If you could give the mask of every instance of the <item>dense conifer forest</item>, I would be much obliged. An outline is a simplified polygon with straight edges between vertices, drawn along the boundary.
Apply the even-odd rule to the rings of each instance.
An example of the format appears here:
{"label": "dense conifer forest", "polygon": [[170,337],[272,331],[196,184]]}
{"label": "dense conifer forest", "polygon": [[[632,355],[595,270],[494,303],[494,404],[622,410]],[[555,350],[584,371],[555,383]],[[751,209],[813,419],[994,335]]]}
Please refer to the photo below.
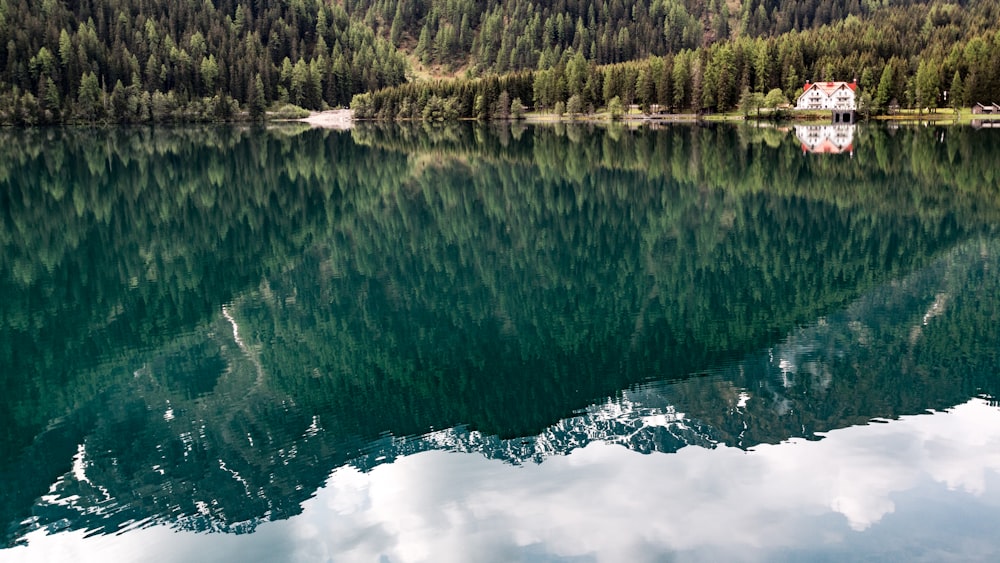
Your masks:
{"label": "dense conifer forest", "polygon": [[[861,90],[859,102],[866,113],[887,111],[892,107],[921,108],[962,107],[1000,97],[1000,10],[995,2],[941,3],[746,2],[731,11],[724,4],[696,2],[681,3],[656,1],[635,3],[631,10],[614,10],[623,4],[590,2],[575,26],[550,26],[559,31],[550,36],[546,22],[529,56],[517,45],[506,55],[510,39],[482,46],[489,29],[486,17],[477,41],[468,46],[472,58],[452,57],[443,49],[424,50],[420,41],[413,52],[425,62],[468,65],[470,75],[532,67],[530,95],[498,90],[494,79],[419,82],[356,97],[353,105],[362,117],[435,119],[437,104],[462,117],[503,118],[518,113],[508,103],[575,115],[637,103],[644,111],[695,112],[724,112],[755,105],[777,106],[795,100],[805,81],[857,80]],[[536,37],[530,22],[522,32],[505,33],[504,37]],[[567,13],[575,13],[575,3],[565,2]],[[561,11],[555,21],[566,20]]]}
{"label": "dense conifer forest", "polygon": [[373,92],[354,101],[361,116],[389,118],[509,117],[531,107],[574,114],[631,103],[662,111],[726,112],[769,93],[771,104],[793,99],[805,80],[859,80],[865,109],[880,111],[892,106],[930,108],[996,101],[1000,80],[1000,6],[997,0],[782,0],[561,0],[546,2],[519,0],[186,0],[175,2],[148,0],[0,0],[0,122],[23,124],[86,121],[145,122],[257,119],[287,103],[309,109],[345,106],[358,94]]}
{"label": "dense conifer forest", "polygon": [[0,120],[20,123],[107,119],[119,122],[228,120],[241,111],[258,118],[276,100],[308,108],[347,104],[353,94],[403,82],[406,76],[407,60],[382,36],[338,5],[320,0],[186,0],[178,2],[138,0],[83,0],[79,2],[0,0]]}

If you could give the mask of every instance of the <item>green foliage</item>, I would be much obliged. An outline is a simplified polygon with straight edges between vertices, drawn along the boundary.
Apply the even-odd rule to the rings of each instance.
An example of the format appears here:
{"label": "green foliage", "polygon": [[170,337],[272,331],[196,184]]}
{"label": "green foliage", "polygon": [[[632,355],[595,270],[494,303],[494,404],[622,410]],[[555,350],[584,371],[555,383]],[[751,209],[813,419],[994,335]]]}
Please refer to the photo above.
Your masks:
{"label": "green foliage", "polygon": [[[582,112],[605,106],[616,96],[627,106],[635,104],[648,113],[655,106],[660,111],[728,111],[739,105],[746,113],[750,100],[743,97],[744,90],[771,94],[771,100],[753,100],[755,107],[776,107],[784,102],[777,91],[783,91],[786,100],[798,96],[804,80],[861,78],[861,94],[868,90],[872,96],[871,111],[886,111],[893,102],[904,107],[930,107],[939,103],[944,76],[961,73],[968,100],[1000,90],[1000,67],[991,63],[1000,57],[997,23],[985,17],[979,8],[969,8],[964,21],[975,22],[964,35],[956,35],[939,26],[928,28],[919,41],[911,23],[918,10],[907,7],[886,7],[866,18],[853,17],[774,37],[744,37],[657,55],[639,60],[601,65],[602,58],[587,55],[588,49],[575,46],[542,58],[537,70],[517,76],[530,76],[532,87],[521,99],[532,99],[537,109],[544,110],[578,95]],[[486,119],[495,112],[488,102],[496,98],[484,95],[482,107],[475,107],[475,95],[459,105],[459,116]],[[464,88],[468,79],[446,81],[454,91]],[[401,90],[393,88],[385,97],[399,98]],[[954,7],[955,15],[967,9]],[[418,88],[441,88],[437,84]],[[922,67],[920,80],[915,76]]]}
{"label": "green foliage", "polygon": [[489,107],[486,98],[483,94],[478,94],[475,98],[473,107],[472,116],[478,120],[486,120],[489,116]]}
{"label": "green foliage", "polygon": [[926,60],[921,60],[919,64],[917,74],[915,79],[916,83],[916,103],[919,108],[928,108],[933,109],[937,108],[938,102],[938,98],[941,94],[940,89],[939,82],[938,70],[933,63]]}
{"label": "green foliage", "polygon": [[214,55],[211,55],[202,59],[200,67],[201,79],[203,95],[209,95],[214,92],[217,79],[219,75],[219,67]]}
{"label": "green foliage", "polygon": [[484,121],[496,118],[506,119],[513,98],[526,99],[532,97],[533,75],[529,71],[504,75],[488,75],[472,79],[458,79],[427,82],[414,82],[355,96],[351,106],[357,117],[364,119],[374,118],[390,120],[400,117],[400,108],[406,107],[414,117],[423,118],[429,99],[439,98],[441,107],[447,106],[449,110],[442,114],[444,119],[473,118]]}
{"label": "green foliage", "polygon": [[368,119],[373,117],[375,113],[372,101],[372,96],[367,93],[355,95],[351,101],[350,107],[357,119]]}
{"label": "green foliage", "polygon": [[957,109],[961,108],[967,104],[964,85],[959,72],[956,70],[953,77],[950,90],[948,96],[948,100],[950,107]]}
{"label": "green foliage", "polygon": [[502,91],[496,102],[493,118],[501,120],[505,120],[510,118],[511,99],[507,91]]}
{"label": "green foliage", "polygon": [[248,101],[250,119],[254,121],[259,121],[264,118],[266,111],[266,97],[264,91],[263,82],[260,74],[256,74],[249,90]]}
{"label": "green foliage", "polygon": [[[261,119],[260,109],[280,100],[312,109],[347,105],[354,94],[405,82],[407,69],[406,57],[363,22],[359,14],[349,15],[343,6],[319,0],[262,3],[243,0],[175,4],[143,0],[96,0],[85,2],[52,2],[50,10],[40,11],[30,1],[10,4],[0,28],[0,123],[57,121],[65,117],[87,121],[145,122],[214,120],[225,114],[227,119]],[[123,104],[116,108],[105,107],[103,98],[110,98],[119,81],[126,90],[114,98]],[[205,110],[217,94],[226,101],[221,111]],[[224,110],[235,105],[249,108],[252,115]],[[145,95],[150,96],[151,111],[139,111]]]}
{"label": "green foliage", "polygon": [[567,100],[566,107],[566,113],[573,117],[577,116],[583,112],[583,104],[582,97],[577,94],[572,96]]}
{"label": "green foliage", "polygon": [[510,118],[514,120],[520,120],[524,119],[525,115],[525,108],[521,102],[520,98],[516,98],[511,102],[510,111]]}
{"label": "green foliage", "polygon": [[895,88],[894,67],[891,60],[883,69],[879,83],[878,89],[874,99],[874,105],[879,110],[885,110],[888,106],[891,98],[893,99]]}
{"label": "green foliage", "polygon": [[449,121],[457,118],[457,111],[454,100],[441,98],[435,95],[430,98],[426,104],[421,115],[422,119],[426,121]]}
{"label": "green foliage", "polygon": [[620,98],[616,96],[609,101],[607,108],[609,113],[612,120],[621,120],[624,115],[624,108]]}
{"label": "green foliage", "polygon": [[299,119],[307,117],[310,115],[310,111],[301,107],[291,104],[284,104],[272,112],[271,113],[271,117],[277,119]]}
{"label": "green foliage", "polygon": [[740,98],[739,107],[745,118],[754,115],[759,117],[761,108],[765,106],[765,96],[759,92],[751,92],[745,89]]}
{"label": "green foliage", "polygon": [[857,102],[857,109],[862,115],[866,119],[870,118],[872,114],[876,109],[871,92],[863,91]]}
{"label": "green foliage", "polygon": [[[0,27],[0,123],[49,122],[77,118],[84,120],[159,121],[206,115],[203,100],[218,94],[234,99],[243,108],[259,107],[256,77],[261,77],[264,106],[289,102],[309,109],[348,106],[354,95],[406,83],[409,54],[438,70],[465,69],[468,78],[531,72],[531,89],[508,90],[508,95],[543,111],[578,94],[585,112],[605,105],[617,95],[626,106],[637,104],[645,111],[727,111],[738,105],[744,89],[765,93],[779,87],[792,99],[805,80],[860,78],[862,91],[872,90],[874,107],[884,111],[895,99],[901,105],[931,107],[956,71],[963,78],[963,103],[989,102],[1000,89],[1000,44],[996,0],[954,4],[933,0],[926,4],[819,0],[778,6],[770,0],[747,0],[731,15],[728,2],[644,1],[625,7],[589,0],[540,6],[523,0],[418,0],[404,4],[371,0],[271,2],[192,2],[169,10],[158,0],[95,0],[83,3],[51,3],[47,15],[31,8],[31,2],[10,3]],[[454,99],[459,116],[490,119],[507,113],[507,104],[497,105],[501,90],[469,93],[443,92],[431,80],[427,97],[402,95],[385,107],[375,98],[369,116],[395,120],[405,99],[409,116],[420,116],[430,95]],[[134,90],[123,95],[130,107],[138,107],[144,94],[172,96],[169,111],[113,111],[81,106],[79,88],[87,75],[88,103],[94,98],[90,74],[96,75],[102,96],[110,96],[117,81]],[[473,112],[476,95],[484,95],[482,111]],[[233,118],[257,119],[261,113],[234,114]],[[922,80],[915,79],[921,63],[926,67]],[[108,14],[130,14],[116,19]]]}
{"label": "green foliage", "polygon": [[790,103],[780,88],[774,88],[768,92],[763,101],[764,106],[772,109],[788,103]]}
{"label": "green foliage", "polygon": [[78,100],[78,106],[82,116],[86,119],[93,121],[97,118],[101,117],[103,112],[103,94],[96,76],[92,71],[82,76],[79,89]]}

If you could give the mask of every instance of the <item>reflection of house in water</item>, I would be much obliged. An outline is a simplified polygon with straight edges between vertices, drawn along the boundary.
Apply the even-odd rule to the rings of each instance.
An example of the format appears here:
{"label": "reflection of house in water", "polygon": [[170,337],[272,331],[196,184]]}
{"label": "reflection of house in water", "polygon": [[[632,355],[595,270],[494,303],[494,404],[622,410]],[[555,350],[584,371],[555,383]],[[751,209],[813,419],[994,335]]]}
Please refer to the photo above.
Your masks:
{"label": "reflection of house in water", "polygon": [[842,125],[795,125],[795,132],[796,136],[800,142],[803,152],[826,154],[840,154],[846,152],[853,155],[853,144],[855,125]]}

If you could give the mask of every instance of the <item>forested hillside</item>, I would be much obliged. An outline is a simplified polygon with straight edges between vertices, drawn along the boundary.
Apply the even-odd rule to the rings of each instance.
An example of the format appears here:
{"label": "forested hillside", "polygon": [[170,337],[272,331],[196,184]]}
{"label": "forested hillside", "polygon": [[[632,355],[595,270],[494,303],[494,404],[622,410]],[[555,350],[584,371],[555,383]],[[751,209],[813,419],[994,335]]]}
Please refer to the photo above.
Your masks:
{"label": "forested hillside", "polygon": [[[550,66],[558,61],[562,52],[570,48],[598,64],[608,64],[701,47],[740,36],[759,37],[809,29],[839,22],[851,14],[864,17],[890,5],[897,7],[919,6],[919,10],[905,15],[915,19],[918,29],[924,22],[927,2],[875,0],[712,0],[566,0],[544,1],[516,0],[418,0],[410,3],[391,0],[344,0],[348,12],[362,16],[367,25],[387,32],[394,43],[407,45],[423,63],[455,67],[470,65],[479,70],[503,71]],[[978,1],[969,5],[976,21],[990,17],[990,8],[981,13]]]}
{"label": "forested hillside", "polygon": [[[586,25],[579,34],[567,29],[563,43],[545,43],[540,51],[530,95],[509,93],[507,102],[492,80],[431,82],[394,88],[356,98],[354,105],[362,115],[383,118],[414,117],[433,118],[440,113],[420,110],[428,103],[449,108],[454,115],[469,117],[504,117],[511,111],[505,104],[519,96],[522,104],[569,113],[593,112],[618,98],[619,102],[682,112],[732,111],[754,92],[772,99],[794,101],[805,81],[858,80],[863,110],[877,112],[893,106],[929,108],[963,106],[1000,99],[1000,9],[994,0],[985,0],[964,5],[938,2],[888,6],[879,8],[826,2],[787,2],[770,10],[764,3],[743,3],[739,23],[712,25],[718,19],[707,12],[696,18],[697,39],[672,41],[676,30],[669,15],[663,18],[663,37],[630,43],[623,38],[611,52],[604,49],[605,39],[590,40]],[[623,20],[617,37],[628,38],[631,27]],[[483,58],[478,60],[507,61],[501,44],[498,59]],[[495,62],[484,70],[504,68],[503,62]],[[640,59],[617,62],[638,55]],[[423,53],[418,42],[416,54]]]}
{"label": "forested hillside", "polygon": [[[413,80],[452,75],[462,80],[500,72],[549,70],[534,76],[531,99],[519,99],[526,106],[549,107],[574,100],[581,111],[603,106],[613,98],[678,110],[721,111],[733,109],[745,93],[779,90],[790,99],[805,80],[858,79],[872,108],[885,108],[894,99],[903,107],[926,107],[994,100],[1000,87],[1000,2],[994,0],[927,1],[887,0],[565,0],[538,2],[523,0],[190,0],[175,2],[160,0],[0,0],[0,121],[19,123],[103,120],[130,122],[258,117],[273,103],[289,103],[312,109],[348,104],[354,95]],[[372,114],[384,117],[421,117],[434,94],[445,107],[445,91],[410,88],[415,93],[404,108],[400,91],[368,102]],[[468,100],[451,97],[464,116],[504,115],[499,93],[480,89]],[[478,94],[484,103],[473,109]]]}
{"label": "forested hillside", "polygon": [[70,117],[121,121],[188,120],[206,117],[227,118],[241,107],[257,113],[276,99],[310,108],[347,104],[353,94],[403,82],[408,64],[387,39],[351,16],[339,5],[323,0],[82,0],[74,2],[63,0],[0,0],[0,121],[57,121]]}

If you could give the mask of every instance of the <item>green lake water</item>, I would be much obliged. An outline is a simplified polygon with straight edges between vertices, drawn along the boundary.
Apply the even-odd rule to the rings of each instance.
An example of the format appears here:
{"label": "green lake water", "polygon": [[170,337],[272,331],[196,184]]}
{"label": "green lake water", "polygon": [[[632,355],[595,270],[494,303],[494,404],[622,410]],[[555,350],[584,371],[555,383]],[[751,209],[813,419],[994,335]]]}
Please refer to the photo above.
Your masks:
{"label": "green lake water", "polygon": [[1000,130],[953,127],[808,127],[517,125],[359,126],[348,132],[287,128],[0,129],[0,561],[791,561],[1000,559],[1000,177]]}

